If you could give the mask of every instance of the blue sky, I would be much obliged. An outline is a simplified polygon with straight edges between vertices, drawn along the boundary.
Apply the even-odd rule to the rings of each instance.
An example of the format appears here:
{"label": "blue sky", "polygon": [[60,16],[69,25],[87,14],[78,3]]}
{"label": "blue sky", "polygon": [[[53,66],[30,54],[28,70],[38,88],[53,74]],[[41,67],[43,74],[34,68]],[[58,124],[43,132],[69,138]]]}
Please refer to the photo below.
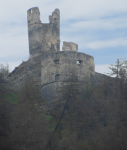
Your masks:
{"label": "blue sky", "polygon": [[[126,58],[127,60],[127,0],[2,0],[0,6],[0,63],[9,64],[11,71],[23,61],[21,60],[27,61],[29,56],[28,40],[27,19],[27,10],[33,7],[39,7],[41,16],[40,17],[42,23],[49,23],[49,16],[57,7],[60,11],[60,37],[61,41],[74,42],[74,43],[78,44],[78,51],[94,56],[95,66],[95,71],[100,73],[109,72],[108,68],[109,64],[115,64],[117,59]],[[61,43],[61,50],[62,48],[62,42]]]}

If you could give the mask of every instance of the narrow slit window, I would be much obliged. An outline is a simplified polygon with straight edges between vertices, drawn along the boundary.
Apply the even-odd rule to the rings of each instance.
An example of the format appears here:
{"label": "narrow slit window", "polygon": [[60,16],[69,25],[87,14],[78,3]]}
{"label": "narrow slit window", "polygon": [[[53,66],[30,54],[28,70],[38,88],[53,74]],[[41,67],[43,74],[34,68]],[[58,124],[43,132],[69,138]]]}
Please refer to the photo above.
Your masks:
{"label": "narrow slit window", "polygon": [[59,74],[56,74],[55,77],[55,81],[59,81]]}

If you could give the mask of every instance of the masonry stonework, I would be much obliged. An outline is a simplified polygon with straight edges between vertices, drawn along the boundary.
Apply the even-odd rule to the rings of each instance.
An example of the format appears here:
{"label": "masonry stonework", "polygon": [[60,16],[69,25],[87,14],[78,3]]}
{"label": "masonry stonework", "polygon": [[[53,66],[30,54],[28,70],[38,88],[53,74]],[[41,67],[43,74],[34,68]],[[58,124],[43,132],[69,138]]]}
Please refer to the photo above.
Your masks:
{"label": "masonry stonework", "polygon": [[58,9],[55,9],[55,10],[49,18],[49,23],[41,23],[40,16],[40,12],[38,8],[39,7],[36,7],[29,9],[27,12],[28,31],[29,44],[29,48],[30,56],[29,58],[31,58],[42,55],[46,53],[58,51],[60,50],[60,13]]}
{"label": "masonry stonework", "polygon": [[74,71],[77,76],[80,83],[80,84],[84,84],[84,78],[87,77],[93,80],[95,81],[93,82],[98,82],[100,78],[103,78],[103,75],[100,74],[95,72],[95,68],[94,59],[93,57],[89,55],[84,53],[78,52],[78,46],[76,43],[70,42],[65,42],[64,40],[63,44],[62,51],[60,51],[60,13],[59,9],[55,9],[55,10],[49,18],[49,23],[41,23],[40,18],[40,12],[38,8],[39,7],[35,7],[30,9],[27,11],[28,33],[29,43],[29,51],[30,55],[28,61],[23,62],[17,67],[8,75],[7,79],[9,82],[8,89],[12,89],[16,91],[21,89],[20,88],[22,84],[23,85],[26,77],[30,75],[32,75],[34,79],[34,85],[39,87],[41,89],[41,93],[40,94],[43,98],[47,100],[48,104],[55,100],[57,88],[58,90],[64,82],[68,80],[71,76],[72,75],[72,71]]}
{"label": "masonry stonework", "polygon": [[48,102],[51,102],[55,100],[57,96],[56,95],[56,90],[61,87],[61,83],[66,81],[71,78],[72,72],[73,70],[78,78],[79,83],[83,83],[85,78],[86,77],[90,78],[90,74],[95,75],[95,71],[94,58],[91,56],[80,52],[72,51],[58,51],[60,52],[49,53],[43,56],[42,55],[41,62],[41,96],[47,99]]}
{"label": "masonry stonework", "polygon": [[62,51],[78,51],[78,45],[75,43],[71,42],[67,42],[63,41]]}

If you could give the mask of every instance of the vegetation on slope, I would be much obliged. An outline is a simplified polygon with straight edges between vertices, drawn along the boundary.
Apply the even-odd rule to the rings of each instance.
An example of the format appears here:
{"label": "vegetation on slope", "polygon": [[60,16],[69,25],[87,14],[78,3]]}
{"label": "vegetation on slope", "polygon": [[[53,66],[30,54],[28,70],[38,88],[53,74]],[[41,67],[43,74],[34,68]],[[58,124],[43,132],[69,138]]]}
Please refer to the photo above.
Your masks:
{"label": "vegetation on slope", "polygon": [[57,97],[52,109],[48,110],[48,109],[44,104],[43,98],[40,98],[40,89],[39,89],[33,85],[33,78],[29,76],[26,81],[20,92],[16,93],[8,93],[5,88],[4,84],[4,77],[0,78],[0,145],[0,149],[3,150],[36,150],[34,149],[43,150],[101,150],[105,149],[112,150],[127,150],[127,141],[126,143],[127,135],[127,81],[127,66],[126,61],[121,62],[117,60],[115,65],[111,65],[110,68],[112,71],[111,75],[115,75],[117,77],[111,78],[106,76],[102,79],[98,85],[92,82],[87,79],[84,79],[86,83],[85,86],[81,86],[77,81],[78,80],[76,76],[74,71],[72,71],[72,78],[65,82],[62,87],[57,91],[58,95],[62,90],[62,95],[59,99],[59,96]]}

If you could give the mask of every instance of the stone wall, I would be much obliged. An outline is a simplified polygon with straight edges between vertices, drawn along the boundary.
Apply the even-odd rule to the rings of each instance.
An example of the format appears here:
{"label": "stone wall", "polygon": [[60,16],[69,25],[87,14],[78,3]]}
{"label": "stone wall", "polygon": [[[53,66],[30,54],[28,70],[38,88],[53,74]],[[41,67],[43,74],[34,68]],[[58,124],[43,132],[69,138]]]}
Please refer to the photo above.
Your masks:
{"label": "stone wall", "polygon": [[25,79],[29,76],[32,76],[34,80],[34,85],[37,86],[41,87],[41,56],[39,56],[37,57],[31,58],[30,60],[23,62],[10,73],[6,79],[9,83],[7,86],[7,89],[13,91],[19,91],[21,87],[24,83]]}
{"label": "stone wall", "polygon": [[29,59],[33,57],[39,56],[44,54],[46,53],[58,51],[60,50],[60,13],[58,9],[55,9],[55,10],[49,18],[49,23],[41,23],[40,17],[40,13],[38,7],[36,7],[29,9],[27,12],[28,29],[29,45],[29,49],[30,55]]}
{"label": "stone wall", "polygon": [[62,51],[78,51],[78,45],[75,43],[71,42],[67,42],[63,41]]}
{"label": "stone wall", "polygon": [[53,101],[54,97],[56,97],[56,89],[58,89],[61,85],[61,83],[69,79],[72,75],[72,72],[73,70],[78,78],[78,79],[81,84],[84,82],[84,78],[86,77],[90,77],[90,74],[95,74],[95,70],[94,59],[92,56],[79,52],[71,51],[60,51],[58,52],[50,53],[43,56],[42,55],[41,62],[41,96],[49,101]]}

